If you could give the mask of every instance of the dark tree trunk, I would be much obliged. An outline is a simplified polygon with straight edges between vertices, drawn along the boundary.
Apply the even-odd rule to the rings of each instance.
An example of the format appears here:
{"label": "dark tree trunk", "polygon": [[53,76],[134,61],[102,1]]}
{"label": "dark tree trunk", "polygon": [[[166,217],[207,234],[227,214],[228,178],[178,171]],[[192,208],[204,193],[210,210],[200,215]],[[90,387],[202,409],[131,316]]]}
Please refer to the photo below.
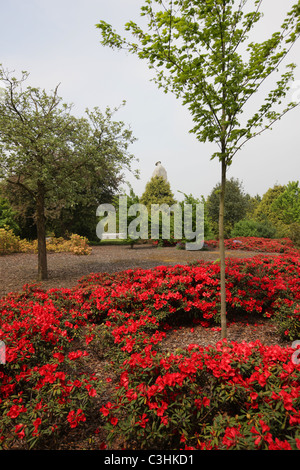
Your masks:
{"label": "dark tree trunk", "polygon": [[36,202],[37,232],[38,248],[38,279],[43,280],[48,279],[47,259],[46,240],[46,234],[45,219],[44,206],[45,192],[43,183],[39,182]]}
{"label": "dark tree trunk", "polygon": [[221,187],[220,200],[219,223],[219,239],[220,261],[220,268],[221,298],[221,338],[223,339],[227,337],[227,330],[226,307],[226,292],[225,269],[225,255],[224,232],[224,223],[225,201],[226,177],[226,163],[224,159],[222,161],[222,168]]}

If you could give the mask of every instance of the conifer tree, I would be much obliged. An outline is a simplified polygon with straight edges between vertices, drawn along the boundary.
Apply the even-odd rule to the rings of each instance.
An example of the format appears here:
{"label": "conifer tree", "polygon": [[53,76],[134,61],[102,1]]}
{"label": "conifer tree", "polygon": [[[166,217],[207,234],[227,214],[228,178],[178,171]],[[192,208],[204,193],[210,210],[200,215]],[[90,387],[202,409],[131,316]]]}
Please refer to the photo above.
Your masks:
{"label": "conifer tree", "polygon": [[140,202],[146,206],[147,206],[148,210],[151,209],[151,204],[166,204],[170,206],[176,203],[174,196],[171,190],[170,183],[160,176],[153,176],[147,184],[144,192],[141,198]]}

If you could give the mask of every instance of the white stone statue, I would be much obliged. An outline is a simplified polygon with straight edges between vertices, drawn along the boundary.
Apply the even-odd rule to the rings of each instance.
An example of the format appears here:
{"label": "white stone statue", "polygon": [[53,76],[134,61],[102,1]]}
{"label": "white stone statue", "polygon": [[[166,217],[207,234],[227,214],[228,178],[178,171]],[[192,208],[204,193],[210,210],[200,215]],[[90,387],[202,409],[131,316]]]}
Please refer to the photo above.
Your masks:
{"label": "white stone statue", "polygon": [[156,167],[152,175],[152,177],[157,176],[163,177],[167,182],[167,173],[164,167],[162,166],[160,161],[159,161],[155,163]]}

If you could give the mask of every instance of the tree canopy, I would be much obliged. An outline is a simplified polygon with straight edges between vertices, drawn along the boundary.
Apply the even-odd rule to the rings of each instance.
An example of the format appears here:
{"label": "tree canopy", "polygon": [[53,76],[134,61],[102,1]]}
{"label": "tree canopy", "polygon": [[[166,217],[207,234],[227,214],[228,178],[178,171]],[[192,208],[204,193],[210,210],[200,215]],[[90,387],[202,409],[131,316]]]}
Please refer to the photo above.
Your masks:
{"label": "tree canopy", "polygon": [[296,223],[300,224],[300,194],[299,181],[295,181],[293,182],[289,182],[285,189],[279,196],[272,204],[272,210],[275,212],[280,214],[280,218],[283,223],[287,225],[291,224]]}
{"label": "tree canopy", "polygon": [[280,215],[277,211],[277,214],[273,209],[273,203],[285,190],[285,186],[276,184],[267,190],[263,195],[261,200],[259,204],[255,210],[253,216],[254,219],[260,222],[267,220],[269,221],[278,228],[281,224]]}
{"label": "tree canopy", "polygon": [[[46,218],[58,216],[61,211],[67,208],[75,209],[78,204],[89,206],[93,201],[96,211],[95,186],[101,182],[106,192],[113,193],[124,178],[122,172],[125,167],[131,171],[133,156],[129,151],[129,146],[135,139],[130,129],[125,127],[124,123],[112,120],[115,111],[107,108],[103,114],[97,106],[91,111],[86,109],[86,117],[78,118],[71,114],[72,105],[64,104],[58,94],[58,85],[50,94],[44,90],[28,86],[23,90],[23,84],[30,74],[23,72],[19,80],[2,67],[0,71],[0,79],[6,86],[0,102],[0,178],[26,193],[34,204],[34,216],[37,228],[38,244],[38,270],[39,278],[47,278],[47,270],[45,236],[45,226]],[[99,197],[99,189],[96,196]]]}
{"label": "tree canopy", "polygon": [[195,124],[192,130],[202,142],[210,141],[218,144],[220,150],[212,155],[230,164],[234,155],[247,141],[269,128],[286,113],[299,103],[291,103],[279,107],[289,88],[288,84],[293,78],[294,64],[287,64],[274,89],[267,94],[256,112],[244,120],[242,115],[251,97],[255,95],[261,85],[273,72],[277,72],[293,45],[299,37],[300,25],[299,20],[300,2],[296,3],[287,14],[278,32],[273,33],[269,39],[260,43],[248,39],[251,31],[264,15],[261,11],[263,0],[254,0],[250,2],[253,6],[253,12],[246,8],[248,0],[145,0],[141,9],[141,17],[146,17],[147,25],[141,26],[132,21],[125,23],[125,30],[131,33],[132,39],[120,36],[109,24],[102,20],[97,25],[102,35],[102,44],[117,49],[124,49],[147,61],[150,68],[155,71],[154,81],[166,92],[172,92],[189,108]]}

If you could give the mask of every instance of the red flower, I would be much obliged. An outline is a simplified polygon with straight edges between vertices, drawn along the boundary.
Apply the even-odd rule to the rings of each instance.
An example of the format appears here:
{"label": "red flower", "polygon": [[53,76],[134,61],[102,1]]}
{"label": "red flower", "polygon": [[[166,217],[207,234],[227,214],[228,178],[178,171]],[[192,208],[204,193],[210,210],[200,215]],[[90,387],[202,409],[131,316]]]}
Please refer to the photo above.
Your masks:
{"label": "red flower", "polygon": [[281,441],[277,438],[275,438],[275,442],[271,442],[269,446],[269,450],[292,450],[291,445],[286,441]]}
{"label": "red flower", "polygon": [[197,408],[198,409],[200,410],[202,406],[207,407],[209,407],[210,403],[210,399],[206,397],[203,397],[202,401],[201,399],[195,399],[195,401],[194,402]]}
{"label": "red flower", "polygon": [[136,400],[138,396],[136,392],[135,393],[133,389],[129,389],[126,393],[126,396],[129,401],[131,401]]}
{"label": "red flower", "polygon": [[68,356],[69,359],[71,360],[75,360],[81,357],[82,355],[83,357],[88,355],[89,354],[85,351],[77,350],[79,351],[74,351],[69,353]]}
{"label": "red flower", "polygon": [[100,408],[100,412],[105,416],[109,416],[107,415],[111,412],[109,411],[112,407],[111,401],[110,403],[109,401],[106,405],[106,406],[107,407],[103,406]]}
{"label": "red flower", "polygon": [[23,439],[25,436],[24,426],[23,424],[19,424],[15,426],[15,433],[17,434],[18,438]]}
{"label": "red flower", "polygon": [[162,402],[161,407],[157,408],[157,412],[156,410],[157,416],[163,416],[164,413],[168,407],[168,404],[166,402]]}
{"label": "red flower", "polygon": [[64,355],[62,353],[58,352],[59,353],[54,353],[53,356],[54,358],[58,359],[59,362],[63,362],[64,360]]}
{"label": "red flower", "polygon": [[238,428],[237,430],[235,427],[227,427],[225,431],[225,434],[222,441],[225,446],[226,444],[227,448],[233,447],[235,445],[236,445],[238,437],[241,436],[241,435]]}
{"label": "red flower", "polygon": [[141,417],[141,418],[136,424],[140,425],[143,429],[144,428],[146,427],[146,423],[150,420],[147,418],[146,419],[147,415],[147,414],[144,413]]}
{"label": "red flower", "polygon": [[96,389],[92,388],[92,387],[89,383],[86,387],[86,388],[88,391],[89,396],[94,397],[98,396],[97,395],[97,393]]}
{"label": "red flower", "polygon": [[206,397],[204,397],[203,400],[203,406],[205,407],[209,407],[210,403],[210,399]]}
{"label": "red flower", "polygon": [[[259,423],[261,427],[261,431],[255,428],[255,426],[253,426],[250,430],[252,433],[257,435],[258,437],[255,439],[254,444],[258,446],[260,443],[262,439],[264,439],[268,442],[271,442],[272,438],[272,437],[268,432],[270,429],[268,425],[262,420],[259,420]],[[267,435],[262,435],[265,433],[268,433],[266,434]]]}
{"label": "red flower", "polygon": [[[155,423],[166,425],[176,419],[172,414],[179,403],[186,404],[188,410],[195,411],[210,407],[210,399],[202,395],[216,377],[219,383],[243,389],[245,398],[240,408],[245,410],[257,409],[256,420],[249,425],[238,415],[223,432],[223,445],[231,449],[238,444],[240,428],[235,423],[242,423],[244,434],[248,436],[250,427],[254,445],[278,449],[300,446],[300,440],[293,438],[300,423],[300,413],[297,408],[299,397],[298,368],[291,358],[293,348],[264,346],[260,343],[218,343],[216,347],[203,348],[195,343],[177,354],[163,354],[154,346],[162,341],[166,331],[174,328],[165,322],[170,318],[170,325],[175,325],[180,318],[180,312],[189,311],[195,319],[191,331],[196,331],[196,325],[209,328],[217,318],[220,297],[219,282],[220,266],[200,262],[194,266],[159,267],[152,270],[129,270],[112,276],[107,274],[95,274],[80,282],[80,287],[71,290],[57,289],[45,293],[28,287],[21,296],[15,294],[1,300],[0,337],[6,344],[7,366],[0,371],[0,405],[10,420],[19,420],[11,425],[12,432],[21,439],[27,438],[26,425],[18,424],[27,410],[18,399],[23,391],[23,401],[32,391],[33,401],[24,403],[29,409],[26,424],[32,415],[31,429],[37,434],[42,423],[49,433],[56,430],[46,419],[49,413],[47,397],[56,400],[58,415],[67,409],[67,420],[73,428],[86,419],[81,409],[70,411],[71,399],[82,398],[84,402],[97,394],[91,384],[97,377],[75,379],[67,367],[61,370],[60,364],[66,359],[75,360],[87,355],[85,351],[73,351],[77,342],[75,333],[79,327],[88,332],[86,345],[92,340],[95,325],[91,322],[96,315],[115,342],[116,353],[113,364],[120,367],[116,374],[120,377],[118,387],[120,394],[115,404],[108,403],[99,409],[114,427],[119,420],[111,415],[124,405],[124,414],[130,411],[134,401],[138,401],[137,433],[139,427],[146,428],[149,416],[154,418]],[[228,259],[226,263],[227,276],[226,299],[232,311],[249,312],[273,317],[280,308],[286,307],[298,322],[300,295],[300,276],[299,253],[273,257],[265,256],[248,259]],[[280,247],[285,253],[292,248],[288,240],[275,241],[245,237],[238,244],[231,240],[226,241],[227,248],[277,251]],[[259,412],[267,409],[278,409],[278,426],[282,426],[283,434],[274,440],[266,423]],[[197,435],[197,429],[193,435],[184,434],[188,446],[189,439],[198,448],[208,449],[217,447],[216,439]],[[175,438],[183,442],[182,429],[174,427]],[[213,407],[207,419],[213,419],[216,411]],[[288,436],[289,442],[284,440],[284,431]],[[0,436],[1,444],[7,436]],[[229,392],[225,385],[224,396]],[[217,246],[213,240],[210,246]],[[212,391],[211,401],[215,399]]]}
{"label": "red flower", "polygon": [[86,418],[82,410],[80,409],[79,408],[75,414],[75,410],[71,410],[68,415],[67,418],[71,428],[76,428],[80,421],[86,421]]}
{"label": "red flower", "polygon": [[16,405],[12,405],[12,406],[7,414],[9,417],[14,419],[18,417],[20,413],[25,412],[28,410],[23,406]]}
{"label": "red flower", "polygon": [[167,416],[163,416],[162,418],[161,416],[161,422],[163,425],[167,425],[168,423],[168,417]]}
{"label": "red flower", "polygon": [[94,338],[96,336],[93,334],[89,336],[86,336],[85,341],[87,346]]}
{"label": "red flower", "polygon": [[34,437],[34,435],[38,435],[38,428],[41,424],[42,422],[41,418],[37,418],[33,423],[35,429],[34,430],[32,434]]}

